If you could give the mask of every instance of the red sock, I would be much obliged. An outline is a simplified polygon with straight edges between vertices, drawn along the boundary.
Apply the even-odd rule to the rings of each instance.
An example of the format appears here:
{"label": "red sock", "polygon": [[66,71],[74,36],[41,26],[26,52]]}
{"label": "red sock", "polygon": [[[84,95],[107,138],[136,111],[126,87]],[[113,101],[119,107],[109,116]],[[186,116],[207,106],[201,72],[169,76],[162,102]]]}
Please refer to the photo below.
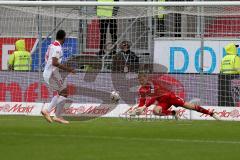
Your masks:
{"label": "red sock", "polygon": [[196,111],[202,113],[209,115],[213,115],[211,114],[213,113],[205,109],[200,106],[196,105],[195,108]]}

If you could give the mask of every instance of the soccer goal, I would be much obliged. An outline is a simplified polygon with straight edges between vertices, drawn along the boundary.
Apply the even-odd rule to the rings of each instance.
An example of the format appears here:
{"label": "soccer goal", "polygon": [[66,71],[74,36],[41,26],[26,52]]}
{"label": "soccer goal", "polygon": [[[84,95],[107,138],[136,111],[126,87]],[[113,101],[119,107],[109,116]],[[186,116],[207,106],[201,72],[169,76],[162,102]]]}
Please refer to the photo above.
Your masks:
{"label": "soccer goal", "polygon": [[[62,74],[67,78],[69,95],[75,104],[65,111],[71,113],[77,113],[81,112],[114,117],[125,114],[129,107],[136,103],[138,83],[137,77],[138,73],[148,73],[153,80],[158,80],[161,84],[187,101],[193,101],[197,99],[201,105],[211,110],[219,111],[219,114],[228,114],[227,119],[238,119],[240,112],[236,107],[240,107],[240,83],[239,74],[220,74],[221,61],[226,52],[224,48],[229,43],[239,44],[240,31],[240,2],[236,1],[159,1],[148,2],[142,1],[99,2],[87,1],[0,1],[0,53],[1,57],[0,96],[0,114],[24,114],[39,115],[41,108],[49,102],[52,96],[56,93],[49,89],[43,79],[42,74],[45,64],[45,54],[49,45],[55,40],[56,32],[61,29],[65,30],[67,34],[63,47],[62,63],[69,65],[78,71],[76,75]],[[29,52],[31,59],[15,63],[13,54],[17,51],[25,50]],[[118,91],[121,98],[119,105],[112,107],[107,106],[111,103],[109,96],[112,91]],[[188,119],[192,118],[199,119],[209,118],[194,113],[182,111],[182,117]],[[15,45],[18,40],[23,40],[26,45],[22,43]],[[143,116],[151,115],[151,109]]]}

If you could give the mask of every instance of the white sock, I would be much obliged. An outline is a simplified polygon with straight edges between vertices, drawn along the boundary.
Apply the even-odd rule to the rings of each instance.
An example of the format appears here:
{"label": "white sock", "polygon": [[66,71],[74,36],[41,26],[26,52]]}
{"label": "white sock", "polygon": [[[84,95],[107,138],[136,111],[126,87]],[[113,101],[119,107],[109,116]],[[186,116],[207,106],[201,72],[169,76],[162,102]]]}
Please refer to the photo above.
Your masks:
{"label": "white sock", "polygon": [[68,98],[61,96],[59,96],[57,100],[56,109],[55,113],[56,117],[60,117],[61,113],[62,110],[66,102],[65,100]]}
{"label": "white sock", "polygon": [[56,107],[57,101],[59,97],[58,95],[55,95],[52,99],[47,109],[47,110],[49,113],[54,109],[52,108]]}

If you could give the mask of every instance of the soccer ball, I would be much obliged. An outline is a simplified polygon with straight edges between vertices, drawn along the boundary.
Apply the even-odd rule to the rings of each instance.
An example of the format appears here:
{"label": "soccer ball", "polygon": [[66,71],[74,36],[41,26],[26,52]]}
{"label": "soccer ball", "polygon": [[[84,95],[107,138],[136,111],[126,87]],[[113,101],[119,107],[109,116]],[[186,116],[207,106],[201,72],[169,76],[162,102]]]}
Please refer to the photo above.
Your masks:
{"label": "soccer ball", "polygon": [[112,102],[116,103],[120,100],[120,96],[118,91],[112,91],[110,95],[110,100],[111,98]]}

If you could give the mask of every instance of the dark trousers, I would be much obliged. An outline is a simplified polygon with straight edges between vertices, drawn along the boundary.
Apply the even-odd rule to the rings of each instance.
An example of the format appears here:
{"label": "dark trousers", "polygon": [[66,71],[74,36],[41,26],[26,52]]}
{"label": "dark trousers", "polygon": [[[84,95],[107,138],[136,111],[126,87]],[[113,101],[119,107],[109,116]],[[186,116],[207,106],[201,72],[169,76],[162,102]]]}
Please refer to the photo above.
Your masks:
{"label": "dark trousers", "polygon": [[[109,26],[112,42],[112,45],[113,43],[114,45],[117,40],[117,20],[115,19],[101,19],[100,22],[100,50],[103,50],[106,43],[106,37],[108,26]],[[117,47],[113,48],[116,49],[116,48]]]}
{"label": "dark trousers", "polygon": [[237,105],[234,103],[233,94],[231,80],[238,78],[239,78],[238,76],[229,74],[219,74],[218,89],[218,105],[221,106],[229,106],[233,107]]}

